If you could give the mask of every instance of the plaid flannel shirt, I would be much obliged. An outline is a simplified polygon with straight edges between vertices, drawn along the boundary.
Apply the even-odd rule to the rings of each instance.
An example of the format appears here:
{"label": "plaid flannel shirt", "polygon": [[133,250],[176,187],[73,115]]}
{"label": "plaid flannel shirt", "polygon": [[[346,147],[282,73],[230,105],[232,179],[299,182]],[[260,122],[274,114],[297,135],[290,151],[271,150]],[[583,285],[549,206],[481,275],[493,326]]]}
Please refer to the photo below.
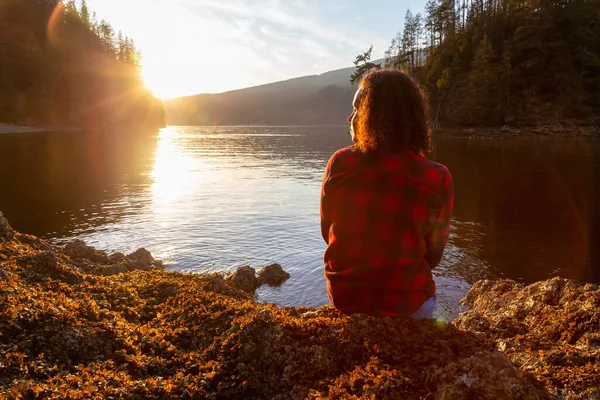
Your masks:
{"label": "plaid flannel shirt", "polygon": [[333,305],[345,313],[361,313],[379,316],[407,316],[417,311],[424,302],[435,294],[435,284],[430,270],[438,265],[448,238],[454,195],[452,178],[447,168],[411,151],[394,154],[363,154],[350,147],[336,151],[327,164],[321,191],[321,227],[323,238],[328,245],[324,257],[328,295]]}

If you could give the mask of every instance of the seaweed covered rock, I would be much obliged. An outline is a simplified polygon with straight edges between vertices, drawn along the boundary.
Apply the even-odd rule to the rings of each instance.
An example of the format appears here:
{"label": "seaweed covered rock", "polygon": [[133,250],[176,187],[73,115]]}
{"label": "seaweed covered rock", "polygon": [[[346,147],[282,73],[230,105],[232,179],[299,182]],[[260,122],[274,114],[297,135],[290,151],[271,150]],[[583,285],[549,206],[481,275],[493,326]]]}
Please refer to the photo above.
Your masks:
{"label": "seaweed covered rock", "polygon": [[[256,302],[253,296],[217,274],[202,276],[168,272],[154,268],[147,271],[137,270],[108,277],[79,270],[61,247],[50,254],[19,242],[0,243],[1,280],[0,288],[0,398],[187,398],[242,399],[363,398],[527,398],[544,397],[545,393],[530,377],[524,376],[493,350],[491,343],[470,333],[440,322],[343,315],[330,306],[316,309],[281,307]],[[92,249],[86,249],[91,258],[80,258],[93,270],[106,266]],[[70,283],[61,278],[63,269],[82,278]]]}
{"label": "seaweed covered rock", "polygon": [[12,241],[14,238],[14,232],[10,226],[7,219],[6,219],[2,213],[1,211],[0,214],[0,243],[5,242]]}
{"label": "seaweed covered rock", "polygon": [[510,280],[488,281],[477,281],[464,300],[472,308],[453,323],[460,329],[472,332],[482,338],[491,342],[500,350],[521,370],[531,374],[545,384],[547,390],[558,398],[581,399],[595,398],[600,399],[600,290],[597,285],[575,283],[567,279],[555,278],[525,286]]}
{"label": "seaweed covered rock", "polygon": [[259,285],[267,284],[267,285],[276,287],[281,285],[288,279],[290,278],[290,274],[284,270],[279,264],[271,264],[261,269],[258,273],[258,281]]}
{"label": "seaweed covered rock", "polygon": [[88,260],[92,262],[103,263],[107,264],[109,262],[109,258],[105,251],[98,250],[91,246],[87,246],[82,240],[77,239],[73,241],[66,244],[64,248],[64,254],[68,255],[71,259],[78,260],[83,259]]}

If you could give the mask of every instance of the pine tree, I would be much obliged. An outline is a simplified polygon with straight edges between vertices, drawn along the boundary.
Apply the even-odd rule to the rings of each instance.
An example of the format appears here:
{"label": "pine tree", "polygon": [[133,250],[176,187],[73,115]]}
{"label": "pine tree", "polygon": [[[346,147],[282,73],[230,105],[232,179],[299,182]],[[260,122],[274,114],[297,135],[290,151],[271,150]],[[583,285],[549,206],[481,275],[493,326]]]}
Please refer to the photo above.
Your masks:
{"label": "pine tree", "polygon": [[87,30],[91,25],[90,14],[87,5],[86,0],[82,0],[82,1],[79,13],[82,22],[83,22],[84,26]]}
{"label": "pine tree", "polygon": [[493,116],[493,108],[497,106],[500,99],[498,97],[495,83],[497,78],[494,74],[495,67],[493,61],[495,54],[494,50],[490,41],[486,33],[479,44],[475,56],[472,63],[472,68],[469,77],[469,89],[467,93],[468,98],[466,102],[469,106],[472,120],[468,122],[479,124],[484,124],[490,121]]}
{"label": "pine tree", "polygon": [[368,50],[361,54],[357,56],[354,62],[356,69],[350,79],[350,83],[354,84],[358,83],[366,73],[373,69],[380,68],[380,64],[376,64],[371,62],[371,57],[373,46],[371,46]]}

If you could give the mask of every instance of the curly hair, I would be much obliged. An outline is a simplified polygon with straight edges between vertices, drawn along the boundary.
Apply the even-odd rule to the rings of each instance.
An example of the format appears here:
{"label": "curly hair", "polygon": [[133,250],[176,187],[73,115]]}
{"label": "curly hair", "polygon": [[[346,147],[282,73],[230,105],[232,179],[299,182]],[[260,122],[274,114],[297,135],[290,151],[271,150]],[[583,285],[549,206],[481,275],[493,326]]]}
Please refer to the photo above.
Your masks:
{"label": "curly hair", "polygon": [[414,150],[417,154],[426,155],[431,151],[431,132],[428,119],[429,109],[420,85],[405,73],[397,69],[386,68],[373,71],[367,74],[361,81],[359,86],[363,89],[358,99],[357,112],[355,124],[356,148],[362,152]]}

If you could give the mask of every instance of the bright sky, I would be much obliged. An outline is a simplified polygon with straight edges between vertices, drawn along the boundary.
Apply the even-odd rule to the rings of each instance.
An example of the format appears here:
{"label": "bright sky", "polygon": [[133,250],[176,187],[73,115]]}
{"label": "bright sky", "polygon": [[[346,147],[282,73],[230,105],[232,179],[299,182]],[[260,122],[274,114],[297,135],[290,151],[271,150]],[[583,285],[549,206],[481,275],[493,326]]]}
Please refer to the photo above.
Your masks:
{"label": "bright sky", "polygon": [[381,58],[392,38],[402,27],[406,9],[410,8],[413,13],[422,12],[426,0],[170,0],[87,0],[90,11],[96,11],[99,19],[105,18],[117,30],[121,30],[133,39],[143,55],[143,74],[147,85],[160,97],[172,97],[200,93],[215,93],[308,75],[317,74],[336,69],[351,66],[356,55],[374,45],[373,58]]}

